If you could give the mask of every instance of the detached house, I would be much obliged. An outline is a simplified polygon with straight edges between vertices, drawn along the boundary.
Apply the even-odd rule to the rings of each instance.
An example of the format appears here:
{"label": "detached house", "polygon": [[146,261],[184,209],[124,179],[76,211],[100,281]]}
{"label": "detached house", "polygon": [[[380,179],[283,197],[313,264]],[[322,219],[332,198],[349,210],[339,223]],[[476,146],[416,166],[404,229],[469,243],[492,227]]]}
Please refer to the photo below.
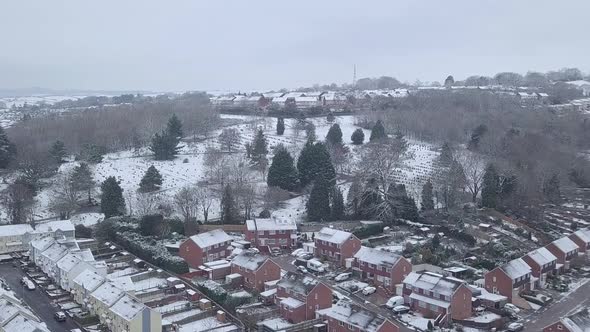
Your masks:
{"label": "detached house", "polygon": [[332,307],[320,310],[316,313],[327,322],[329,332],[399,332],[399,327],[387,319],[382,317],[375,313],[367,310],[358,305],[345,300],[341,300]]}
{"label": "detached house", "polygon": [[518,258],[509,262],[486,273],[484,277],[485,283],[485,288],[488,292],[502,295],[507,297],[510,302],[519,297],[520,292],[531,289],[531,279],[532,271],[530,267],[522,258]]}
{"label": "detached house", "polygon": [[431,272],[419,273],[411,272],[403,281],[404,285],[403,294],[406,301],[414,311],[419,312],[427,318],[433,318],[438,325],[445,325],[453,321],[451,319],[464,319],[472,316],[472,291],[463,280],[445,276]]}
{"label": "detached house", "polygon": [[266,246],[271,249],[275,248],[284,249],[290,249],[296,247],[297,243],[297,226],[294,220],[284,220],[273,218],[264,219],[258,218],[259,219],[247,220],[246,225],[245,239],[251,242],[254,247],[264,247]]}
{"label": "detached house", "polygon": [[330,288],[323,283],[316,279],[308,276],[304,276],[294,273],[287,273],[277,284],[276,303],[283,318],[293,323],[297,323],[316,318],[316,311],[327,308],[332,306],[332,292]]}
{"label": "detached house", "polygon": [[387,291],[395,293],[396,285],[401,284],[406,276],[412,271],[412,264],[404,257],[391,252],[361,246],[360,250],[354,255],[355,261],[353,269],[358,271],[363,279],[371,280],[374,285],[384,287]]}
{"label": "detached house", "polygon": [[197,268],[205,262],[214,261],[227,257],[232,253],[227,249],[233,240],[234,239],[220,229],[210,231],[192,236],[181,244],[179,248],[179,254],[188,264],[191,268]]}
{"label": "detached house", "polygon": [[521,258],[530,266],[532,272],[532,276],[539,279],[535,281],[535,285],[539,287],[544,287],[546,283],[548,275],[552,275],[555,271],[557,262],[557,259],[547,248],[543,247],[530,252]]}
{"label": "detached house", "polygon": [[267,256],[262,255],[250,252],[244,252],[233,259],[231,263],[231,272],[242,275],[243,279],[243,286],[248,289],[263,292],[265,289],[265,282],[272,281],[280,279],[281,270],[280,266]]}
{"label": "detached house", "polygon": [[563,237],[550,243],[546,247],[551,253],[557,257],[557,270],[562,270],[560,269],[569,270],[571,261],[571,260],[578,256],[578,252],[579,248],[574,241],[567,237]]}
{"label": "detached house", "polygon": [[323,227],[315,236],[315,256],[324,258],[345,266],[345,260],[353,258],[356,253],[361,249],[361,241],[356,236],[351,233],[326,227]]}
{"label": "detached house", "polygon": [[579,248],[579,253],[586,253],[590,248],[590,229],[586,228],[578,230],[577,231],[569,235],[569,237]]}

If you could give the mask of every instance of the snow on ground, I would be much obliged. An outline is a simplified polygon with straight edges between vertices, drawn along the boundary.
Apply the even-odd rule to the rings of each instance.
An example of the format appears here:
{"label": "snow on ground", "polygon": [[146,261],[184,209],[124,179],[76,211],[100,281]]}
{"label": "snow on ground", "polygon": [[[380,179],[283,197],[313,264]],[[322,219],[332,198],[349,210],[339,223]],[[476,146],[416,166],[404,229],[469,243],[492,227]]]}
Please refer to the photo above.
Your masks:
{"label": "snow on ground", "polygon": [[145,290],[157,288],[161,286],[166,286],[167,282],[165,278],[151,277],[152,278],[148,278],[134,282],[135,291],[143,291]]}
{"label": "snow on ground", "polygon": [[[171,199],[178,190],[187,185],[194,184],[204,185],[207,177],[204,161],[205,153],[208,147],[219,147],[218,136],[221,132],[221,128],[213,131],[209,139],[201,142],[189,143],[184,142],[178,158],[170,161],[154,161],[146,147],[137,152],[127,150],[105,155],[103,162],[93,166],[95,181],[100,183],[110,176],[115,176],[122,186],[128,209],[133,210],[137,207],[137,190],[141,179],[149,166],[154,165],[164,177],[161,192],[164,199]],[[266,117],[231,115],[221,114],[222,119],[238,121],[225,127],[237,129],[241,136],[240,152],[233,155],[243,157],[243,144],[253,141],[257,128],[263,128],[269,147],[269,164],[272,157],[272,149],[281,143],[291,152],[295,159],[305,143],[305,131],[297,126],[297,119],[285,119],[286,131],[281,137],[276,134],[276,118]],[[419,193],[423,184],[430,176],[432,163],[438,154],[432,145],[408,138],[409,150],[414,158],[406,161],[399,170],[397,182],[406,184],[408,192],[419,202]],[[333,123],[328,122],[325,117],[307,119],[316,126],[316,135],[319,140],[323,140],[332,124],[338,122],[343,133],[343,140],[350,147],[352,160],[357,159],[364,146],[352,146],[350,138],[353,132],[360,127],[355,126],[355,116],[337,116]],[[294,219],[299,222],[304,220],[307,196],[300,196],[283,202],[283,206],[273,211],[273,216]],[[49,185],[38,193],[35,214],[38,219],[56,217],[48,208],[52,195],[52,185]],[[257,190],[260,198],[266,188],[265,180],[258,171],[250,170],[250,180]],[[74,218],[75,222],[89,226],[99,221],[99,215],[87,213]],[[209,213],[209,218],[213,219],[219,216],[219,201],[212,203]],[[59,173],[64,174],[76,166],[78,162],[69,162],[60,167]],[[339,183],[345,197],[350,183]],[[370,136],[370,131],[364,129],[366,142]],[[262,209],[258,204],[254,210],[255,214]],[[217,190],[219,185],[214,185]]]}
{"label": "snow on ground", "polygon": [[164,313],[173,311],[178,310],[183,307],[190,302],[186,300],[181,300],[179,301],[174,302],[158,307],[156,307],[155,310],[161,313]]}
{"label": "snow on ground", "polygon": [[82,213],[80,214],[73,215],[70,219],[71,221],[74,225],[83,225],[88,227],[96,224],[104,219],[104,214],[100,213]]}
{"label": "snow on ground", "polygon": [[[428,319],[421,317],[408,314],[402,314],[400,320],[410,325],[411,326],[423,331],[427,331],[428,329],[428,323],[429,319]],[[434,326],[434,320],[429,320],[432,321],[432,326]]]}
{"label": "snow on ground", "polygon": [[[211,329],[225,325],[229,325],[226,323],[221,323],[214,317],[209,317],[204,319],[184,324],[180,327],[179,332],[185,332],[202,331]],[[228,329],[229,332],[232,329]],[[223,331],[221,330],[215,330],[218,331]]]}
{"label": "snow on ground", "polygon": [[190,310],[179,312],[162,318],[172,323],[175,323],[182,320],[196,315],[201,313],[203,311],[197,308],[195,308]]}

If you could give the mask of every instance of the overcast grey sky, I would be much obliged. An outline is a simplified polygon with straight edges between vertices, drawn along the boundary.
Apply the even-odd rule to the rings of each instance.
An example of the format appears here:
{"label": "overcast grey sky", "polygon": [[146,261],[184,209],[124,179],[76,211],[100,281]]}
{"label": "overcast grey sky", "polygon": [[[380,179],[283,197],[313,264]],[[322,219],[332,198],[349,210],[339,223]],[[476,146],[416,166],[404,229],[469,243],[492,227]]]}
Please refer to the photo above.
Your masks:
{"label": "overcast grey sky", "polygon": [[500,71],[545,71],[571,65],[589,72],[590,0],[551,1],[542,0],[320,1],[245,1],[151,1],[102,0],[98,1],[20,0],[0,2],[0,88],[30,87],[125,90],[130,89],[164,91],[212,89],[268,89],[309,85],[315,83],[348,82],[352,80],[353,64],[357,65],[357,77],[393,76],[403,81],[441,81],[450,73],[457,79],[473,74],[493,74]]}

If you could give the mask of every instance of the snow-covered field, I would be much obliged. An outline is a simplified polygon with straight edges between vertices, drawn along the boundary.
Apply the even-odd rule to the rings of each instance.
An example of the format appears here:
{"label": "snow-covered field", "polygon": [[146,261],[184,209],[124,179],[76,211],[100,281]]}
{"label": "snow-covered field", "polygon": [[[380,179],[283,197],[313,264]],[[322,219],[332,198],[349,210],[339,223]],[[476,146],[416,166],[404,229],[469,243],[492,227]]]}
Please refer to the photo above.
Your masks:
{"label": "snow-covered field", "polygon": [[[207,170],[204,165],[205,153],[208,147],[219,147],[218,136],[222,129],[217,129],[210,139],[200,142],[184,143],[179,156],[173,161],[155,161],[146,148],[136,152],[130,150],[107,154],[102,162],[93,166],[95,181],[100,183],[110,176],[114,176],[120,181],[129,210],[133,210],[137,202],[137,191],[141,178],[150,165],[154,165],[163,176],[163,184],[160,191],[161,197],[170,199],[183,187],[190,184],[202,186],[207,184]],[[305,131],[297,128],[295,119],[285,119],[286,130],[283,136],[276,135],[276,118],[230,115],[220,115],[225,119],[232,119],[237,122],[229,126],[237,129],[241,137],[240,151],[233,154],[236,158],[244,158],[244,144],[253,140],[257,128],[263,128],[269,147],[269,163],[272,157],[272,149],[282,143],[296,159],[305,142]],[[438,154],[432,145],[408,138],[409,147],[412,157],[406,160],[399,170],[396,181],[406,184],[408,192],[418,200],[421,187],[430,175],[432,163]],[[304,195],[284,202],[283,206],[272,213],[275,217],[294,218],[300,222],[305,218],[305,204],[307,199]],[[354,116],[337,116],[334,122],[339,124],[343,133],[343,139],[350,149],[350,160],[357,160],[364,146],[352,146],[350,137],[357,128]],[[41,191],[37,197],[37,203],[35,211],[36,219],[47,218],[54,216],[48,209],[52,193],[52,185]],[[308,119],[315,124],[317,140],[323,140],[332,124],[325,117]],[[259,199],[263,194],[267,184],[259,171],[249,170],[249,182],[255,185]],[[73,218],[76,224],[92,225],[102,219],[99,213],[87,213]],[[219,201],[211,206],[209,218],[216,218],[219,213]],[[59,173],[67,172],[75,166],[76,162],[63,164]],[[338,182],[345,195],[350,183]],[[216,189],[210,193],[217,195],[220,186],[209,184],[210,189]],[[370,136],[370,130],[364,130],[366,142]],[[263,208],[258,204],[254,210],[255,215]]]}

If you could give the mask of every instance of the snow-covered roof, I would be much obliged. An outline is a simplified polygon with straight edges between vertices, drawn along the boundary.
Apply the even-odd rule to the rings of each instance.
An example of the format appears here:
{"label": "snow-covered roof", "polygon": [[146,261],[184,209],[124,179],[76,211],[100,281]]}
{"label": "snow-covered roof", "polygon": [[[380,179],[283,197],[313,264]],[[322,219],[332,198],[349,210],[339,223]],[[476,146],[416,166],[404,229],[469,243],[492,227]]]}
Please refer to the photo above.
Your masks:
{"label": "snow-covered roof", "polygon": [[314,288],[319,284],[319,280],[309,276],[301,276],[295,273],[289,272],[277,283],[277,287],[281,287],[295,292],[300,294],[307,295]]}
{"label": "snow-covered roof", "polygon": [[304,303],[298,300],[291,297],[290,297],[283,299],[281,302],[281,304],[287,306],[291,308],[297,308],[303,305],[304,305]]}
{"label": "snow-covered roof", "polygon": [[326,316],[347,324],[353,325],[363,331],[372,332],[376,331],[382,325],[385,320],[386,319],[347,300],[341,300],[331,307],[317,311],[318,314],[322,316]]}
{"label": "snow-covered roof", "polygon": [[105,281],[105,278],[100,275],[94,271],[90,269],[86,269],[76,277],[73,281],[74,283],[81,286],[88,291],[92,292]]}
{"label": "snow-covered roof", "polygon": [[444,276],[436,273],[428,272],[421,273],[411,272],[403,281],[403,283],[417,288],[448,296],[451,296],[460,285],[464,283],[464,282],[458,279],[453,278]]}
{"label": "snow-covered roof", "polygon": [[14,316],[2,326],[3,331],[14,331],[25,332],[23,331],[32,332],[49,332],[45,324],[39,321],[34,321],[29,318],[31,317],[26,316],[21,313]]}
{"label": "snow-covered roof", "polygon": [[327,227],[323,227],[315,236],[315,241],[319,240],[326,241],[331,243],[340,244],[344,243],[347,240],[353,235],[351,233]]}
{"label": "snow-covered roof", "polygon": [[579,249],[579,248],[570,238],[566,237],[563,237],[559,239],[552,242],[559,250],[565,253],[568,253]]}
{"label": "snow-covered roof", "polygon": [[9,293],[4,290],[0,288],[0,326],[7,322],[10,318],[16,314],[21,313],[30,317],[35,318],[34,314],[30,311],[22,306],[21,302]]}
{"label": "snow-covered roof", "polygon": [[585,80],[578,80],[574,81],[570,81],[566,82],[566,83],[580,87],[582,86],[589,85],[590,85],[590,82]]}
{"label": "snow-covered roof", "polygon": [[280,97],[284,95],[286,93],[282,92],[269,92],[261,94],[266,98],[271,98],[269,99]]}
{"label": "snow-covered roof", "polygon": [[572,234],[576,235],[579,238],[584,242],[586,243],[590,243],[590,229],[586,228],[578,230]]}
{"label": "snow-covered roof", "polygon": [[40,232],[53,232],[57,230],[60,230],[64,232],[74,231],[75,230],[75,226],[73,224],[70,220],[59,220],[57,221],[51,221],[37,224],[35,227],[35,231]]}
{"label": "snow-covered roof", "polygon": [[191,236],[190,239],[201,248],[209,247],[218,244],[233,240],[233,238],[231,237],[221,229],[217,229]]}
{"label": "snow-covered roof", "polygon": [[517,258],[501,266],[501,269],[510,277],[514,280],[521,277],[525,276],[531,273],[531,269],[529,265],[521,258]]}
{"label": "snow-covered roof", "polygon": [[140,313],[147,308],[145,305],[136,299],[128,295],[124,295],[109,309],[114,313],[126,321],[130,321],[134,318]]}
{"label": "snow-covered roof", "polygon": [[291,230],[297,230],[297,226],[294,220],[273,218],[268,218],[264,219],[259,217],[258,219],[248,220],[246,222],[247,229],[250,231],[268,231]]}
{"label": "snow-covered roof", "polygon": [[241,254],[237,256],[232,260],[232,264],[244,268],[248,270],[255,271],[262,266],[267,259],[270,259],[266,256],[246,251]]}
{"label": "snow-covered roof", "polygon": [[[55,238],[54,238],[50,236],[46,236],[41,238],[30,242],[30,246],[42,252],[42,251],[46,250],[49,246],[56,242]],[[0,228],[0,232],[2,231]]]}
{"label": "snow-covered roof", "polygon": [[113,282],[109,281],[104,283],[97,288],[91,295],[94,298],[98,301],[103,303],[109,307],[118,301],[126,293],[122,289],[116,286]]}
{"label": "snow-covered roof", "polygon": [[498,302],[507,301],[507,297],[502,295],[488,292],[485,288],[478,288],[478,289],[481,293],[480,295],[476,296],[477,299],[486,300],[492,302]]}
{"label": "snow-covered roof", "polygon": [[317,102],[319,101],[317,97],[314,97],[304,96],[302,97],[295,97],[296,104],[297,103],[303,102],[306,103],[312,103]]}
{"label": "snow-covered roof", "polygon": [[583,308],[575,313],[562,319],[561,322],[567,327],[569,331],[574,332],[585,332],[590,331],[590,315],[587,308]]}
{"label": "snow-covered roof", "polygon": [[30,233],[34,231],[33,230],[32,227],[28,224],[16,224],[14,225],[6,225],[0,226],[0,235],[5,236],[15,236],[22,235],[28,232]]}
{"label": "snow-covered roof", "polygon": [[547,248],[543,247],[542,247],[528,253],[527,256],[529,257],[539,265],[542,266],[557,261],[557,259]]}
{"label": "snow-covered roof", "polygon": [[84,261],[73,253],[68,253],[57,262],[57,267],[62,270],[66,272],[70,272],[73,268],[79,264],[87,264]]}
{"label": "snow-covered roof", "polygon": [[42,256],[46,257],[49,260],[53,262],[57,262],[58,261],[64,256],[68,253],[68,249],[64,246],[58,243],[54,243],[47,248],[47,249],[42,252]]}
{"label": "snow-covered roof", "polygon": [[365,246],[361,246],[360,250],[354,255],[355,258],[361,261],[376,265],[379,265],[391,267],[397,263],[401,257],[401,256],[394,253],[388,251],[371,248]]}

